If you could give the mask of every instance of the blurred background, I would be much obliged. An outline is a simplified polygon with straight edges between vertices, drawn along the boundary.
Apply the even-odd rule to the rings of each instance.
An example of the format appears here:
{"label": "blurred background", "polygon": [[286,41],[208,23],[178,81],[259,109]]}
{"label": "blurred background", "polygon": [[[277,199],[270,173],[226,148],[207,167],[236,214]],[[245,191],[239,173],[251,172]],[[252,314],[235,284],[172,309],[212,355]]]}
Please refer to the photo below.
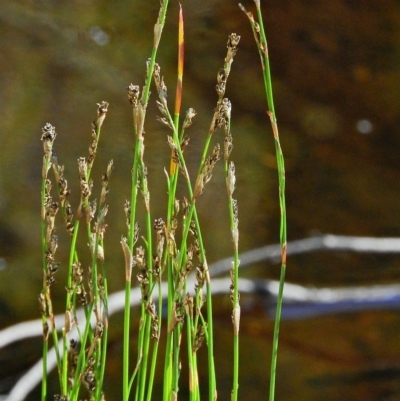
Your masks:
{"label": "blurred background", "polygon": [[[101,175],[111,158],[115,166],[110,185],[108,227],[105,240],[110,292],[124,289],[124,266],[119,240],[126,232],[123,204],[130,193],[130,175],[134,140],[130,107],[125,90],[129,83],[144,85],[145,63],[150,56],[159,1],[56,0],[3,1],[0,12],[0,329],[27,319],[39,318],[37,299],[42,283],[40,232],[40,190],[42,159],[41,129],[48,121],[56,127],[55,151],[68,179],[73,207],[78,207],[79,191],[76,159],[86,155],[90,140],[90,123],[96,112],[96,103],[106,100],[111,104],[103,128],[93,174],[95,198],[100,192]],[[400,237],[400,89],[400,2],[393,0],[349,0],[326,1],[270,0],[262,1],[273,79],[276,109],[286,166],[288,226],[289,241],[327,233],[357,236]],[[259,58],[248,20],[233,0],[181,0],[185,22],[185,58],[183,110],[192,107],[199,113],[188,132],[192,140],[185,154],[194,177],[217,98],[215,88],[217,70],[222,67],[228,34],[235,32],[242,37],[225,93],[232,103],[233,159],[236,165],[241,252],[279,241],[279,206],[274,142],[267,116]],[[277,400],[400,400],[400,311],[362,311],[283,322],[281,330],[277,383]],[[335,287],[397,283],[400,278],[400,257],[395,254],[380,255],[343,252],[304,253],[288,259],[287,282],[310,286]],[[273,322],[268,315],[268,300],[258,296],[247,296],[242,305],[240,393],[243,399],[265,399],[269,386],[269,370]],[[230,255],[231,249],[222,163],[198,203],[209,263]],[[145,123],[145,160],[148,165],[153,217],[165,217],[166,184],[163,168],[168,167],[170,152],[166,139],[167,129],[156,121],[154,87]],[[231,388],[231,332],[229,296],[216,298],[216,356],[219,399],[228,399]],[[14,345],[0,351],[0,392],[6,394],[18,377],[41,356],[41,338]],[[167,87],[172,108],[176,79],[178,2],[171,1],[158,58]],[[120,400],[121,378],[122,314],[111,318],[107,400]],[[243,271],[243,277],[279,279],[279,264],[267,262],[255,264]],[[65,280],[62,269],[57,274],[53,300],[58,312],[64,312]],[[60,220],[58,256],[65,268],[70,246]],[[218,131],[213,141],[223,143],[223,133]],[[244,0],[243,5],[254,12],[253,2]],[[89,257],[83,241],[80,253]],[[186,382],[183,378],[181,388],[184,399]],[[38,399],[38,391],[28,399]],[[55,393],[57,380],[52,375]],[[201,379],[206,387],[206,374]]]}

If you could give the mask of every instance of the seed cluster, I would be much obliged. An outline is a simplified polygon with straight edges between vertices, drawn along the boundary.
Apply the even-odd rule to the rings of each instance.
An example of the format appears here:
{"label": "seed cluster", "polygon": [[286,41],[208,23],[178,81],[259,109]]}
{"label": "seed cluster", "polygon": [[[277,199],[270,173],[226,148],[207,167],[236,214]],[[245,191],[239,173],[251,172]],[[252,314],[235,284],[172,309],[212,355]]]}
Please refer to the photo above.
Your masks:
{"label": "seed cluster", "polygon": [[[109,180],[113,167],[111,160],[107,167],[107,171],[103,174],[99,205],[95,199],[91,200],[93,185],[90,175],[96,155],[100,131],[108,108],[108,102],[102,102],[97,105],[97,114],[92,123],[92,140],[87,157],[81,157],[77,160],[80,185],[80,202],[77,210],[75,224],[71,205],[69,199],[70,191],[64,173],[64,166],[59,165],[53,147],[56,134],[54,127],[49,123],[44,126],[41,139],[43,143],[44,153],[42,172],[42,204],[41,213],[43,224],[42,234],[44,262],[44,280],[43,289],[39,296],[40,309],[42,316],[44,343],[48,341],[49,333],[53,335],[53,341],[57,343],[58,334],[55,325],[50,288],[56,281],[55,276],[61,264],[55,260],[55,254],[58,247],[58,238],[56,234],[56,215],[60,209],[68,233],[70,234],[72,243],[68,277],[65,322],[62,333],[65,342],[73,327],[79,327],[76,315],[77,303],[85,306],[88,318],[86,324],[90,325],[90,314],[94,313],[96,324],[93,330],[89,327],[89,332],[77,340],[72,337],[69,341],[69,348],[63,356],[56,351],[58,362],[61,363],[61,358],[66,358],[67,364],[63,363],[68,371],[68,391],[64,387],[63,395],[55,394],[54,399],[62,401],[70,400],[66,393],[75,389],[81,382],[91,394],[97,391],[99,356],[104,331],[108,326],[106,306],[107,301],[106,284],[102,273],[97,272],[97,263],[104,261],[103,239],[107,227],[105,220],[108,210],[106,200],[109,189]],[[74,248],[80,220],[84,216],[88,229],[88,241],[92,259],[86,274],[78,258],[78,254]],[[47,176],[51,167],[53,167],[54,179],[57,189],[58,201],[53,200],[51,179]]]}

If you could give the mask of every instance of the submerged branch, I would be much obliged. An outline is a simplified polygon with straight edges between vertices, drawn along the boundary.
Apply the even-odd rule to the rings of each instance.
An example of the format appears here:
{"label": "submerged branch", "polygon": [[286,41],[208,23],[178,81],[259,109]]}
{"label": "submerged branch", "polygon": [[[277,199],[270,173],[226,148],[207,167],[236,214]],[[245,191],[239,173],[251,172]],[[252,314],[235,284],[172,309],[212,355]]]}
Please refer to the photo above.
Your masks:
{"label": "submerged branch", "polygon": [[[400,284],[379,285],[336,288],[322,288],[308,287],[287,283],[284,290],[284,305],[282,311],[282,318],[292,320],[310,318],[322,315],[367,310],[374,310],[400,308]],[[288,243],[288,254],[292,255],[317,251],[342,251],[372,253],[400,253],[400,238],[381,238],[338,236],[330,234],[294,241]],[[239,279],[239,289],[240,293],[256,294],[265,298],[268,315],[273,316],[280,282],[274,280],[246,279]],[[41,320],[37,319],[32,321],[24,322],[9,327],[0,331],[0,348],[21,340],[42,335]],[[32,389],[39,384],[42,376],[42,361],[38,361],[25,375],[20,378],[6,398],[7,401],[22,401]],[[240,254],[240,268],[259,262],[267,260],[279,262],[280,258],[280,244],[259,248]],[[109,295],[108,307],[110,316],[124,309],[124,291]],[[226,258],[209,266],[210,276],[216,276],[229,271],[231,264],[231,258]],[[230,278],[213,279],[213,294],[229,294]],[[139,305],[141,296],[139,287],[131,290],[131,306]],[[49,350],[48,367],[49,372],[55,367],[54,349]],[[55,316],[55,327],[63,327],[65,315]],[[191,276],[188,280],[188,288],[194,287],[195,278]],[[84,311],[78,310],[77,315],[79,321],[84,321]],[[69,333],[69,338],[77,338],[77,332],[73,330]],[[163,289],[162,293],[167,295],[167,283],[162,283]],[[95,327],[96,321],[94,316],[90,324]]]}

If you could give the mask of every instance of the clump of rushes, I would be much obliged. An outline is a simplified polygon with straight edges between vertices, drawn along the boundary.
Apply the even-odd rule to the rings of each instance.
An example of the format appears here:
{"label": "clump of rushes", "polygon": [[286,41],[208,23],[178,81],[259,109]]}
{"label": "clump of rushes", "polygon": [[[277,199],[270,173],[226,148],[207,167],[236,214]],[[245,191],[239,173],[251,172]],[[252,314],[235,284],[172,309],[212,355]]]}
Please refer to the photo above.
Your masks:
{"label": "clump of rushes", "polygon": [[[90,399],[101,400],[104,374],[108,325],[107,318],[107,282],[104,261],[103,241],[106,228],[105,219],[108,209],[106,200],[113,163],[111,160],[102,178],[102,186],[98,207],[96,200],[90,200],[93,184],[90,177],[97,150],[101,127],[107,112],[108,102],[103,102],[98,105],[96,118],[92,121],[92,140],[87,158],[78,158],[78,164],[81,198],[74,223],[74,214],[68,198],[70,192],[64,173],[64,167],[59,165],[53,147],[56,136],[55,128],[49,123],[44,126],[41,139],[44,147],[41,200],[43,269],[44,274],[42,291],[39,296],[40,307],[43,325],[43,364],[42,401],[47,399],[47,357],[49,332],[51,332],[55,346],[60,388],[60,394],[53,395],[55,400],[78,400],[82,384],[87,389]],[[60,340],[55,326],[50,287],[56,282],[55,275],[61,264],[54,259],[58,243],[55,224],[55,216],[60,209],[67,229],[71,239],[67,281],[67,290],[65,316],[65,323],[61,330]],[[79,221],[83,217],[87,226],[86,241],[90,246],[91,262],[86,271],[81,265],[76,247],[79,228]],[[52,182],[48,173],[52,167],[54,174],[54,181],[58,195],[58,201],[53,200],[52,191]],[[85,322],[78,322],[76,309],[83,305],[86,317]],[[91,320],[95,322],[92,327]]]}
{"label": "clump of rushes", "polygon": [[[146,65],[145,85],[142,90],[136,85],[130,84],[127,89],[129,101],[132,107],[135,144],[134,148],[130,199],[124,203],[127,232],[120,240],[125,261],[125,292],[122,387],[123,400],[151,401],[159,356],[158,347],[162,334],[167,338],[163,369],[163,401],[177,400],[181,373],[181,349],[184,330],[187,345],[190,401],[198,401],[205,398],[200,393],[197,353],[202,346],[207,347],[208,373],[208,400],[217,400],[217,395],[214,350],[212,287],[203,239],[206,234],[202,232],[196,205],[212,176],[215,165],[223,157],[227,196],[227,205],[233,249],[230,292],[232,305],[233,347],[232,401],[238,400],[239,376],[239,343],[240,309],[238,288],[239,266],[239,234],[238,203],[233,197],[236,181],[235,166],[230,157],[233,147],[231,127],[231,102],[225,96],[226,86],[240,37],[233,32],[228,38],[226,55],[223,65],[217,74],[217,102],[206,137],[201,158],[193,188],[185,157],[190,139],[186,131],[192,124],[196,111],[190,107],[181,119],[184,61],[184,31],[182,8],[179,15],[177,84],[173,115],[167,101],[167,88],[156,60],[157,52],[165,22],[168,0],[162,0],[154,31],[153,51]],[[46,360],[50,332],[55,345],[60,391],[53,399],[61,401],[71,401],[83,396],[94,401],[105,400],[103,388],[106,359],[108,325],[107,312],[107,279],[105,267],[104,237],[106,229],[105,219],[108,209],[106,203],[109,181],[113,164],[111,160],[102,178],[102,187],[98,204],[91,198],[93,186],[91,172],[97,151],[101,128],[108,108],[108,102],[98,104],[97,115],[92,124],[92,140],[87,157],[77,159],[81,197],[75,216],[68,199],[70,193],[63,166],[59,165],[53,149],[56,134],[53,126],[45,124],[42,137],[44,151],[41,198],[42,212],[43,289],[39,297],[43,324],[43,366],[42,401],[47,397],[47,371]],[[144,153],[144,127],[151,84],[154,80],[158,96],[159,121],[170,130],[167,140],[171,154],[169,171],[165,171],[167,190],[167,213],[165,217],[153,219]],[[55,227],[55,216],[60,209],[71,240],[68,267],[65,323],[59,339],[55,325],[50,289],[60,264],[54,257],[58,245]],[[283,162],[272,99],[272,89],[267,85],[269,111],[278,153],[282,220],[281,238],[282,244],[282,273],[280,299],[278,306],[279,316],[282,296],[286,237]],[[141,291],[141,305],[136,362],[133,369],[130,364],[131,289],[134,276]],[[91,262],[87,269],[82,266],[76,247],[80,222],[83,218],[86,226],[85,240],[89,245]],[[270,77],[264,32],[248,12],[260,51],[266,82],[270,84]],[[144,203],[144,234],[139,236],[137,205],[139,193]],[[180,173],[187,188],[187,195],[181,199],[176,198]],[[271,380],[275,380],[278,325],[274,337],[274,354]],[[224,131],[223,146],[211,143],[218,129]],[[52,167],[58,200],[52,200],[52,180],[47,176]],[[167,323],[162,325],[163,297],[167,299]],[[82,306],[85,318],[84,324],[78,321],[78,306]]]}
{"label": "clump of rushes", "polygon": [[[160,66],[154,62],[156,48],[147,64],[146,84],[140,96],[139,85],[128,85],[128,98],[132,106],[136,143],[133,162],[131,199],[124,204],[129,235],[121,240],[125,261],[126,281],[124,347],[123,400],[127,400],[134,390],[136,400],[151,399],[158,352],[158,341],[162,332],[162,295],[161,279],[163,272],[167,277],[168,289],[167,300],[166,349],[164,361],[163,400],[177,399],[181,366],[180,355],[183,331],[186,323],[186,338],[188,354],[190,400],[200,400],[200,393],[197,362],[197,352],[205,341],[207,346],[209,386],[208,398],[213,401],[217,396],[213,348],[212,291],[203,238],[196,209],[196,203],[212,176],[213,169],[221,156],[220,144],[215,144],[209,156],[209,148],[213,135],[219,127],[225,130],[225,146],[224,151],[232,235],[235,253],[232,275],[232,286],[233,316],[235,339],[235,358],[233,394],[236,400],[238,385],[238,341],[240,308],[237,289],[238,265],[238,223],[236,202],[232,197],[235,179],[233,163],[228,160],[232,147],[232,138],[230,130],[231,105],[228,99],[224,98],[227,80],[240,37],[235,34],[229,36],[225,61],[217,76],[217,104],[206,139],[195,184],[193,189],[183,153],[191,139],[185,134],[197,112],[190,107],[181,122],[180,117],[183,81],[184,49],[183,15],[180,9],[179,19],[177,80],[174,113],[169,112],[167,97],[167,87],[162,76]],[[159,218],[151,225],[150,202],[144,158],[144,141],[143,128],[148,99],[148,85],[152,77],[154,80],[159,99],[157,103],[160,113],[159,121],[168,127],[172,133],[166,137],[171,150],[171,160],[169,172],[165,171],[167,183],[168,203],[166,220]],[[138,340],[137,361],[133,370],[129,369],[129,336],[130,318],[129,311],[132,268],[138,272],[137,277],[142,295],[142,301]],[[139,236],[135,213],[139,189],[145,203],[146,223],[144,244],[134,247]],[[179,172],[183,175],[188,195],[180,200],[176,199]],[[187,284],[187,280],[191,272],[195,273],[196,283],[191,296]],[[154,43],[158,45],[160,29],[156,29]],[[153,300],[153,291],[157,287],[158,305]],[[165,3],[162,3],[159,16],[163,16]],[[180,245],[176,237],[179,228],[181,232]],[[156,252],[152,251],[154,241]]]}
{"label": "clump of rushes", "polygon": [[275,146],[278,171],[280,215],[280,235],[281,257],[281,267],[280,280],[277,303],[272,349],[270,380],[270,387],[269,400],[273,401],[275,397],[276,370],[278,349],[279,331],[283,298],[283,292],[285,279],[286,269],[287,234],[286,215],[285,188],[285,173],[284,160],[279,138],[278,128],[274,104],[268,49],[265,31],[263,24],[263,19],[261,11],[260,0],[253,0],[256,6],[257,16],[257,22],[251,12],[247,12],[243,5],[239,4],[239,6],[249,19],[260,57],[263,74],[264,85],[267,99],[268,110],[267,112],[271,123]]}

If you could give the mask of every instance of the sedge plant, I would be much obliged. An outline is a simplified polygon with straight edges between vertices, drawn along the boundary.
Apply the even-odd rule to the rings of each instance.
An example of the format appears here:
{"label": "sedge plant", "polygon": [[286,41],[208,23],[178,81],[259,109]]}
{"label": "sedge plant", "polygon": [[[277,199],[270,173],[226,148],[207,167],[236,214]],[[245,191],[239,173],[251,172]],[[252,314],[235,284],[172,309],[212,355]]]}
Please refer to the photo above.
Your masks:
{"label": "sedge plant", "polygon": [[286,207],[285,194],[285,170],[284,159],[280,143],[278,127],[274,104],[268,48],[261,9],[260,0],[254,0],[256,7],[257,16],[256,20],[251,12],[247,12],[243,5],[239,4],[240,9],[247,15],[249,20],[260,57],[268,109],[267,113],[269,117],[272,129],[274,139],[276,155],[279,187],[280,228],[281,265],[279,286],[272,345],[272,351],[270,375],[270,384],[269,401],[275,400],[275,390],[279,334],[283,296],[283,292],[285,280],[286,270],[287,238]]}
{"label": "sedge plant", "polygon": [[[125,300],[123,337],[122,400],[152,400],[157,367],[163,371],[163,401],[177,400],[181,379],[181,366],[183,339],[186,345],[189,389],[189,400],[196,401],[207,398],[200,393],[198,352],[202,347],[206,347],[208,380],[208,400],[217,400],[217,382],[214,355],[214,344],[212,283],[208,268],[204,239],[209,233],[202,230],[201,219],[196,206],[212,176],[215,165],[223,158],[227,197],[227,208],[233,249],[230,294],[232,306],[233,345],[232,401],[238,400],[239,388],[239,342],[240,310],[238,286],[239,268],[239,234],[238,203],[233,196],[236,182],[235,165],[231,158],[233,143],[231,128],[231,103],[224,95],[240,36],[233,33],[228,38],[226,56],[218,73],[216,87],[217,101],[205,139],[199,166],[193,181],[185,159],[190,156],[188,131],[197,112],[190,107],[181,118],[184,68],[184,27],[182,7],[179,12],[177,80],[173,113],[167,100],[167,87],[156,59],[168,9],[168,0],[162,0],[154,31],[153,49],[146,65],[145,83],[142,89],[137,85],[130,84],[127,89],[129,101],[132,107],[134,147],[132,154],[131,194],[124,206],[127,234],[120,239],[125,262]],[[44,147],[41,196],[43,275],[43,287],[39,297],[43,324],[43,366],[42,401],[47,399],[47,369],[46,362],[50,335],[55,346],[60,392],[53,396],[55,400],[66,401],[79,400],[82,396],[97,401],[106,399],[103,389],[106,363],[108,330],[107,303],[108,295],[104,243],[108,207],[106,203],[113,162],[109,163],[101,180],[101,189],[98,203],[91,198],[93,186],[91,173],[97,150],[102,125],[108,109],[108,102],[100,102],[96,116],[92,123],[92,139],[88,156],[78,159],[81,200],[75,214],[69,201],[69,190],[63,167],[59,164],[53,148],[56,135],[55,128],[47,123],[43,129],[42,139]],[[151,203],[144,146],[146,114],[152,82],[157,91],[158,120],[166,127],[170,156],[169,169],[165,171],[167,213],[165,217],[154,218],[151,213]],[[264,28],[255,22],[251,14],[247,12],[260,51],[270,115],[277,152],[280,190],[282,262],[281,286],[274,333],[271,375],[271,400],[273,400],[280,314],[285,268],[286,221],[284,193],[284,169],[274,109]],[[66,294],[65,323],[59,336],[55,323],[51,292],[60,263],[55,257],[58,244],[55,219],[59,210],[70,238]],[[138,285],[141,293],[140,315],[134,365],[132,365],[131,324],[130,306],[132,285]],[[77,248],[79,238],[89,244],[91,265],[84,270]],[[144,202],[144,227],[139,227],[138,208],[139,197]],[[162,335],[166,343],[165,355],[161,363],[159,344]],[[80,305],[84,312],[84,323],[78,322],[77,312]],[[179,185],[186,187],[186,196],[177,199]],[[218,130],[223,132],[222,147],[217,141]],[[190,288],[188,278],[195,276],[195,288]],[[82,220],[86,231],[78,236]],[[262,20],[260,8],[256,1],[259,21]],[[48,174],[53,169],[53,180]],[[167,316],[163,322],[164,309]],[[164,308],[163,297],[167,300]]]}

